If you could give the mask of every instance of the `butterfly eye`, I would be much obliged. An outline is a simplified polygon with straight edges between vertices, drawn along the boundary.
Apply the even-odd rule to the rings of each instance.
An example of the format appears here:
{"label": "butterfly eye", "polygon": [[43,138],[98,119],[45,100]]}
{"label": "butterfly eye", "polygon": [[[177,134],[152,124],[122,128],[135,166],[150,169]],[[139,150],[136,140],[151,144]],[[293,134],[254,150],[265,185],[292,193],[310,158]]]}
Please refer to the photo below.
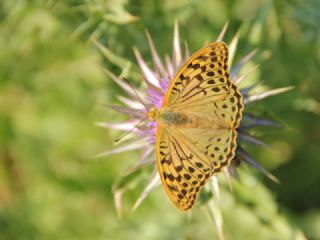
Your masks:
{"label": "butterfly eye", "polygon": [[159,116],[159,110],[157,108],[153,107],[147,112],[147,116],[150,122],[151,121],[153,122],[157,120]]}

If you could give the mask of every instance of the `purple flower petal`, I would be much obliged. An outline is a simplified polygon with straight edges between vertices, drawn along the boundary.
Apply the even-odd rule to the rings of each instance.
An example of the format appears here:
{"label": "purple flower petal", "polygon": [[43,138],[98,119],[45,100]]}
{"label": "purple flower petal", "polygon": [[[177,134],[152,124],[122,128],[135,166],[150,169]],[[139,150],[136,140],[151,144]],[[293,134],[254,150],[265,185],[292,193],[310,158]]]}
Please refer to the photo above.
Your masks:
{"label": "purple flower petal", "polygon": [[133,109],[140,110],[144,110],[145,108],[143,104],[137,101],[134,101],[130,99],[126,98],[122,96],[117,96],[117,97],[119,100],[120,101],[129,107]]}
{"label": "purple flower petal", "polygon": [[140,149],[144,148],[149,145],[149,142],[145,140],[147,139],[141,139],[143,140],[133,142],[133,143],[128,144],[115,148],[114,148],[111,150],[106,151],[96,155],[92,158],[98,158],[108,156],[115,154],[121,153],[123,152],[130,151],[138,149]]}
{"label": "purple flower petal", "polygon": [[134,48],[134,53],[138,62],[145,79],[147,83],[148,83],[155,87],[160,87],[158,79],[156,75],[147,65],[143,59],[140,53],[137,48]]}
{"label": "purple flower petal", "polygon": [[169,56],[167,55],[166,54],[165,59],[166,65],[169,78],[170,79],[172,80],[174,77],[174,67],[170,60]]}
{"label": "purple flower petal", "polygon": [[256,65],[251,68],[245,73],[242,75],[238,77],[234,77],[233,80],[238,86],[243,80],[244,80],[252,73],[258,69],[259,65],[258,64]]}
{"label": "purple flower petal", "polygon": [[280,182],[277,178],[264,168],[258,163],[245,151],[241,148],[239,148],[239,153],[240,155],[246,163],[252,166],[260,171],[268,177],[268,178],[277,183],[281,183]]}
{"label": "purple flower petal", "polygon": [[224,168],[223,171],[227,180],[228,185],[231,192],[233,192],[233,189],[231,179],[230,173],[228,169],[229,168]]}
{"label": "purple flower petal", "polygon": [[174,30],[173,47],[173,64],[174,68],[178,68],[180,65],[182,60],[180,44],[179,33],[179,28],[178,23],[179,22],[175,21],[174,26]]}
{"label": "purple flower petal", "polygon": [[189,59],[191,55],[190,52],[189,47],[187,42],[185,40],[185,62]]}
{"label": "purple flower petal", "polygon": [[230,23],[226,22],[223,27],[220,33],[219,34],[218,38],[215,40],[218,42],[222,41],[224,37],[228,27],[228,24]]}
{"label": "purple flower petal", "polygon": [[125,174],[130,174],[139,169],[145,166],[155,162],[155,161],[154,157],[152,160],[151,156],[154,152],[155,151],[154,147],[151,147],[144,149],[143,153],[142,153],[140,158],[127,170]]}
{"label": "purple flower petal", "polygon": [[132,211],[134,211],[139,207],[143,200],[147,197],[150,192],[161,185],[161,183],[159,175],[157,170],[156,167],[150,179],[148,184],[143,191],[139,197],[136,201],[132,209]]}
{"label": "purple flower petal", "polygon": [[[119,123],[115,123],[101,122],[97,122],[95,123],[96,125],[104,128],[108,128],[118,130],[127,131],[132,129],[138,122],[128,121],[130,122]],[[139,129],[135,129],[131,131],[133,132],[137,132],[138,130]]]}
{"label": "purple flower petal", "polygon": [[240,179],[240,177],[237,171],[236,172],[236,168],[233,166],[231,165],[227,167],[229,172],[235,179],[239,181]]}
{"label": "purple flower petal", "polygon": [[258,51],[258,48],[256,48],[240,59],[238,63],[234,66],[231,72],[231,77],[236,78],[237,75],[242,67],[255,56]]}
{"label": "purple flower petal", "polygon": [[246,129],[251,128],[255,126],[266,126],[277,127],[281,127],[282,125],[278,122],[271,120],[258,117],[254,116],[251,114],[245,113],[243,117],[242,122],[244,126]]}
{"label": "purple flower petal", "polygon": [[124,190],[122,189],[120,189],[114,192],[114,200],[117,214],[119,218],[122,217],[123,212],[122,203],[122,197]]}
{"label": "purple flower petal", "polygon": [[242,132],[240,132],[238,136],[240,138],[238,139],[248,143],[259,146],[263,147],[267,147],[270,146],[266,144],[260,140],[248,134],[246,134]]}
{"label": "purple flower petal", "polygon": [[230,68],[231,68],[233,60],[234,57],[237,49],[238,41],[240,36],[239,32],[237,32],[232,39],[229,45],[229,55],[228,64]]}
{"label": "purple flower petal", "polygon": [[133,109],[126,107],[117,106],[113,105],[103,105],[104,107],[112,109],[118,112],[129,116],[133,118],[142,119],[145,115],[145,111],[138,111],[135,109]]}
{"label": "purple flower petal", "polygon": [[122,79],[116,76],[111,72],[107,69],[104,69],[104,72],[115,82],[128,94],[134,99],[137,99],[137,96],[136,95],[130,86]]}
{"label": "purple flower petal", "polygon": [[166,77],[166,73],[167,74],[163,64],[154,46],[154,44],[150,35],[148,31],[146,31],[146,33],[149,45],[153,59],[154,64],[158,71],[162,76],[162,77]]}
{"label": "purple flower petal", "polygon": [[273,89],[269,91],[267,91],[257,94],[250,95],[247,99],[245,99],[244,103],[247,104],[263,99],[270,96],[276,95],[281,93],[286,92],[293,89],[295,87],[291,86],[287,86],[289,87],[277,88],[279,89]]}

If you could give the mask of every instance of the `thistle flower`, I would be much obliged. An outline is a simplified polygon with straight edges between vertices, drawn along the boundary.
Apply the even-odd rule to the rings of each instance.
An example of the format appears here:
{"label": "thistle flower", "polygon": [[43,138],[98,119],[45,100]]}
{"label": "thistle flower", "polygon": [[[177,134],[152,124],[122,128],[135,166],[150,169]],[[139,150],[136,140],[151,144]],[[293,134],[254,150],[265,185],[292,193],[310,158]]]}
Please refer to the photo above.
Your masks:
{"label": "thistle flower", "polygon": [[[126,92],[127,96],[120,96],[119,99],[125,106],[117,106],[113,105],[109,106],[112,109],[128,116],[128,121],[120,123],[99,122],[97,125],[108,128],[126,132],[130,131],[130,135],[123,138],[119,146],[109,151],[104,152],[98,155],[98,157],[107,156],[118,153],[140,149],[142,153],[140,157],[127,171],[127,175],[147,166],[154,166],[154,170],[147,185],[133,207],[133,211],[137,208],[153,189],[161,185],[160,178],[158,174],[155,156],[155,145],[154,145],[157,126],[155,122],[141,122],[145,117],[147,112],[146,108],[154,107],[161,108],[163,99],[171,80],[173,79],[179,67],[190,57],[190,52],[186,43],[185,48],[185,53],[182,54],[179,37],[178,24],[176,23],[174,27],[173,49],[172,58],[166,57],[164,62],[159,56],[152,39],[147,31],[147,37],[153,61],[154,69],[147,65],[140,53],[138,49],[134,48],[135,55],[143,76],[143,88],[135,90],[129,85],[127,81],[119,77],[115,76],[112,72],[105,70],[106,74]],[[230,184],[230,176],[238,178],[237,170],[241,163],[247,164],[257,169],[276,182],[279,181],[259,164],[254,159],[243,147],[243,143],[261,146],[268,146],[264,143],[249,133],[257,126],[270,127],[279,127],[281,125],[275,121],[263,118],[247,112],[246,107],[241,124],[238,130],[238,145],[235,156],[229,167],[225,168],[224,173]],[[249,75],[259,67],[255,66],[247,72],[243,74],[240,73],[245,64],[249,62],[258,51],[255,49],[244,56],[232,67],[233,59],[236,53],[239,34],[236,34],[233,38],[229,45],[229,64],[231,71],[231,78],[234,83],[238,85],[246,80]],[[208,206],[212,217],[215,223],[220,239],[223,239],[222,230],[222,219],[219,207],[219,188],[217,176],[213,176],[211,183],[207,187],[207,191],[212,193],[216,200],[204,201]],[[280,88],[257,93],[253,93],[258,84],[244,88],[240,87],[244,100],[245,106],[263,99],[269,96],[278,94],[289,90],[291,87]],[[125,186],[121,185],[114,189],[115,204],[119,215],[121,215],[122,209],[121,202],[122,194],[128,189],[131,182],[125,184]],[[217,41],[222,41],[227,29],[227,23],[220,33]],[[110,51],[96,41],[95,43],[102,51]]]}

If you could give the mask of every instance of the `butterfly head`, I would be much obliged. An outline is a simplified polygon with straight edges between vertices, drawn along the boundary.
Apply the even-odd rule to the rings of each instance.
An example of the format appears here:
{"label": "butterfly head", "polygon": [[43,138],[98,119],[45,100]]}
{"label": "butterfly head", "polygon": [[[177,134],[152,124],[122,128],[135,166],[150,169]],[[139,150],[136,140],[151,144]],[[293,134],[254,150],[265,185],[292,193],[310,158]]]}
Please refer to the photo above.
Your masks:
{"label": "butterfly head", "polygon": [[153,107],[147,112],[147,116],[149,120],[150,121],[154,122],[158,120],[159,118],[159,110],[157,108]]}

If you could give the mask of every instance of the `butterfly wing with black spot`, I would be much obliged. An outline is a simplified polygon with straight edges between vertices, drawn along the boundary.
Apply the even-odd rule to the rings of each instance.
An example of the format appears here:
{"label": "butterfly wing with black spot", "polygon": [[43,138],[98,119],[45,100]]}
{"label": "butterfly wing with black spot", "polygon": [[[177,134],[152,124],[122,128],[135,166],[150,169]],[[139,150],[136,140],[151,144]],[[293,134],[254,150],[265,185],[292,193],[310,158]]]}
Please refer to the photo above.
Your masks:
{"label": "butterfly wing with black spot", "polygon": [[168,107],[173,110],[178,110],[183,109],[186,107],[197,106],[206,103],[216,101],[225,97],[230,93],[231,86],[230,75],[228,69],[228,48],[223,42],[217,42],[211,44],[195,53],[181,68],[176,75],[168,89],[164,98],[162,107]]}
{"label": "butterfly wing with black spot", "polygon": [[165,128],[160,127],[157,132],[158,136],[157,141],[157,159],[158,167],[162,183],[171,201],[180,209],[184,211],[189,210],[194,204],[200,190],[211,176],[215,173],[219,172],[223,167],[228,165],[234,156],[236,147],[236,131],[222,130],[216,130],[206,131],[199,129],[188,129],[184,131],[173,128]]}

